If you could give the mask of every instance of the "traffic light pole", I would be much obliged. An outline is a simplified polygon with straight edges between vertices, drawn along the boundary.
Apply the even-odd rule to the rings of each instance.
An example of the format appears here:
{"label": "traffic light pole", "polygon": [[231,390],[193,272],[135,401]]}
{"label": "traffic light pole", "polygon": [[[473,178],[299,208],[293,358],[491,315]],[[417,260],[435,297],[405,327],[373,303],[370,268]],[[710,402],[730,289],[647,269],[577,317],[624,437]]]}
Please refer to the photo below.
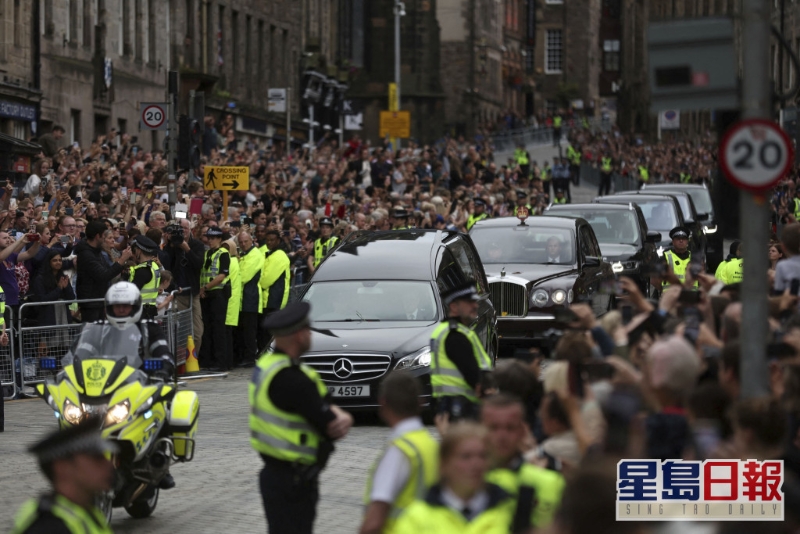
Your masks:
{"label": "traffic light pole", "polygon": [[168,122],[168,183],[167,187],[168,195],[168,203],[173,208],[177,202],[176,181],[176,170],[178,127],[177,113],[178,95],[178,71],[168,71],[168,93],[167,97],[169,113]]}
{"label": "traffic light pole", "polygon": [[[769,206],[764,195],[757,196],[743,191],[740,195],[740,220],[748,223],[741,225],[744,256],[741,302],[746,303],[742,308],[742,325],[747,325],[741,331],[741,397],[745,399],[762,396],[768,394],[768,380],[766,354],[768,334],[768,281],[765,274],[768,269],[768,257],[765,253],[768,243]],[[742,48],[743,58],[742,113],[744,119],[758,118],[771,119],[771,94],[769,60],[771,23],[770,18],[770,2],[766,0],[744,0],[742,18],[742,42],[748,44]]]}

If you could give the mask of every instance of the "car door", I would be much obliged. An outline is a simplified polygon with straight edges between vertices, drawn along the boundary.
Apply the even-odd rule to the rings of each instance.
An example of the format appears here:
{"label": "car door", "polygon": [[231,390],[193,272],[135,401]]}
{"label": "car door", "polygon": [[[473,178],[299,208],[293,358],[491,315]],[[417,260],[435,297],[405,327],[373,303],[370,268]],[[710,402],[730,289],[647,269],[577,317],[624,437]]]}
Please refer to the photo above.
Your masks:
{"label": "car door", "polygon": [[636,206],[635,213],[639,226],[641,239],[643,243],[643,251],[642,256],[644,264],[648,266],[653,266],[657,260],[657,244],[648,241],[647,238],[648,228],[647,223],[641,210],[638,206]]}
{"label": "car door", "polygon": [[594,308],[599,293],[602,276],[602,263],[599,265],[587,265],[587,257],[594,257],[602,260],[602,256],[597,245],[593,232],[588,224],[581,224],[578,228],[578,251],[580,259],[580,273],[578,281],[583,287],[578,293],[582,293],[592,298]]}
{"label": "car door", "polygon": [[481,298],[479,302],[478,317],[472,328],[481,340],[485,348],[489,347],[492,342],[493,331],[490,324],[494,315],[494,309],[489,296],[488,285],[483,271],[476,259],[477,255],[472,247],[460,236],[448,244],[448,248],[465,279],[471,279],[476,281]]}

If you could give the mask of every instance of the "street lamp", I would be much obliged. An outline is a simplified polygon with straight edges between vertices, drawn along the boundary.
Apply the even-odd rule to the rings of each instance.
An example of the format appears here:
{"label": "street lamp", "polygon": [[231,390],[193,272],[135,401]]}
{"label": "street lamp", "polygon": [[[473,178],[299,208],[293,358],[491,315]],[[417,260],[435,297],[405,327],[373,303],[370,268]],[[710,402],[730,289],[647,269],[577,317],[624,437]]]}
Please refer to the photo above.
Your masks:
{"label": "street lamp", "polygon": [[[401,59],[400,18],[406,15],[405,4],[399,0],[395,0],[394,12],[395,24],[395,81],[396,87],[395,100],[395,111],[399,111],[401,107]],[[398,145],[395,150],[399,148],[400,142],[398,138],[397,143]]]}
{"label": "street lamp", "polygon": [[324,75],[312,70],[305,72],[305,89],[303,95],[303,99],[308,107],[308,118],[302,120],[309,125],[309,158],[311,158],[314,147],[314,128],[320,124],[314,121],[314,107],[320,100],[326,79]]}

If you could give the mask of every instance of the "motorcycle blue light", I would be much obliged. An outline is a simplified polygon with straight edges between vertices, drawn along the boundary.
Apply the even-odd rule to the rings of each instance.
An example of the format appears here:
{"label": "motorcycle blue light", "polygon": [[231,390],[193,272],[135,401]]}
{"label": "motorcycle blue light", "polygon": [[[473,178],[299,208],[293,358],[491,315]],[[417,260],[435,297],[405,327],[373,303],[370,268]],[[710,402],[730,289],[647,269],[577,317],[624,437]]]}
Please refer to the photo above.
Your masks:
{"label": "motorcycle blue light", "polygon": [[144,367],[145,371],[154,371],[163,369],[163,360],[159,359],[145,359],[144,362]]}
{"label": "motorcycle blue light", "polygon": [[57,360],[54,358],[43,358],[39,360],[40,364],[40,368],[43,370],[57,370]]}
{"label": "motorcycle blue light", "polygon": [[58,412],[54,412],[54,415],[56,419],[60,419],[60,414]]}
{"label": "motorcycle blue light", "polygon": [[143,414],[144,419],[146,420],[150,419],[153,415],[153,414],[151,410],[149,410]]}

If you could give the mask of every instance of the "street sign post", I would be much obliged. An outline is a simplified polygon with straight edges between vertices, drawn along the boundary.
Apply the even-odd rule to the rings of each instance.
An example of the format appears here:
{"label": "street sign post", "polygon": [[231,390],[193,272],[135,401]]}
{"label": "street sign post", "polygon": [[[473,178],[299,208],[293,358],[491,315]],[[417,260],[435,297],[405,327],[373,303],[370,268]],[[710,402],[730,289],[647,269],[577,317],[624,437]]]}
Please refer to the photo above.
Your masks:
{"label": "street sign post", "polygon": [[741,189],[755,193],[760,193],[773,187],[789,172],[794,158],[791,140],[778,124],[764,119],[753,118],[739,122],[726,133],[720,145],[719,159],[722,170],[731,182]]}
{"label": "street sign post", "polygon": [[270,88],[268,91],[268,109],[270,112],[285,113],[287,108],[287,90],[284,88]]}
{"label": "street sign post", "polygon": [[168,103],[140,103],[140,130],[167,130],[168,126]]}
{"label": "street sign post", "polygon": [[411,137],[411,119],[409,111],[381,111],[380,116],[380,124],[379,133],[380,137],[384,137],[388,135],[390,137],[406,139]]}
{"label": "street sign post", "polygon": [[227,218],[228,206],[228,191],[240,190],[247,191],[249,188],[249,167],[245,166],[210,166],[206,165],[204,169],[204,190],[217,190],[222,191],[223,201],[223,219]]}

